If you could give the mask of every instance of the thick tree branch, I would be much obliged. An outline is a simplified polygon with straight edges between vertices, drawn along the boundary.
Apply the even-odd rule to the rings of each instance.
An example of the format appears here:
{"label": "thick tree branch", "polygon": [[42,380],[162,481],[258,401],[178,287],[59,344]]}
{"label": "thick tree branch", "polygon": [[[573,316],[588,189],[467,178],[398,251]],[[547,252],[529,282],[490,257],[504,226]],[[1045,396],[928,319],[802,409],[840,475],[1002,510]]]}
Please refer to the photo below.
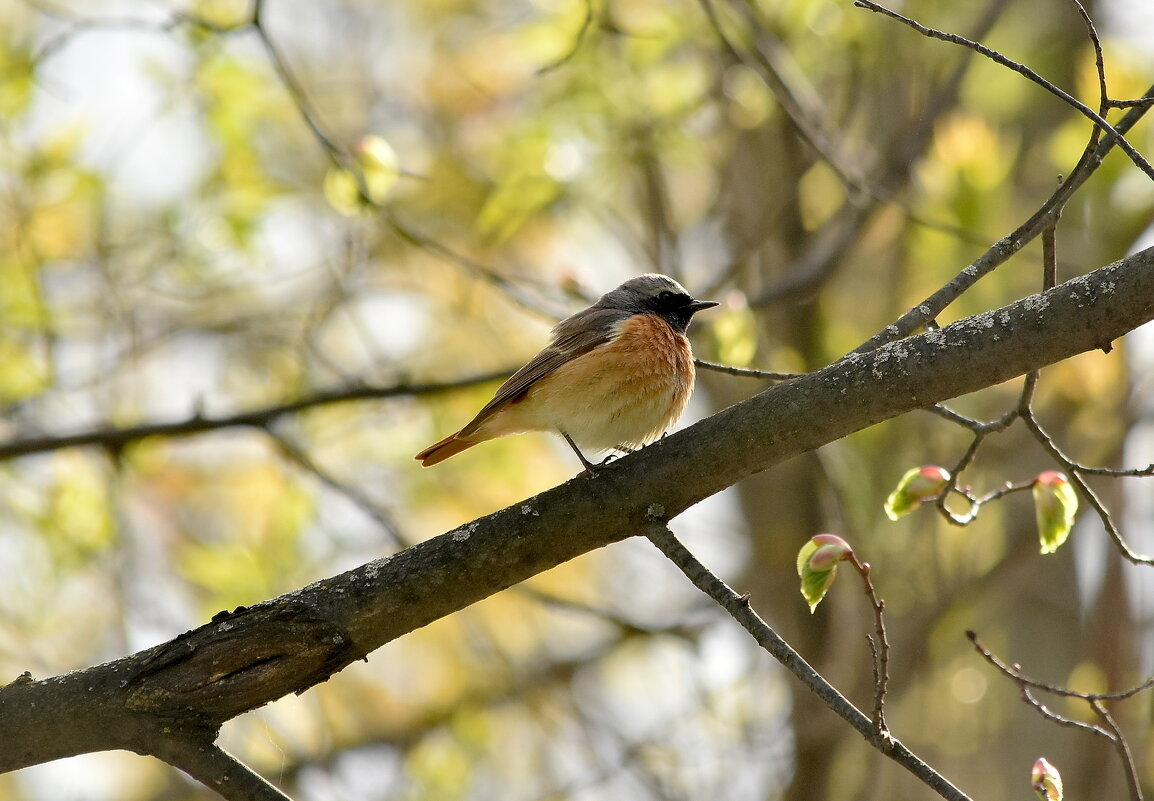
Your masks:
{"label": "thick tree branch", "polygon": [[389,641],[586,552],[646,531],[654,518],[666,520],[753,473],[894,416],[993,385],[1085,351],[1108,348],[1113,340],[1154,317],[1154,248],[1017,303],[861,354],[853,354],[818,372],[787,381],[616,462],[591,477],[584,476],[403,551],[250,608],[240,608],[171,641],[117,661],[41,681],[22,680],[0,689],[0,772],[75,754],[118,748],[153,754],[157,733],[209,739],[223,721],[292,692],[304,691]]}

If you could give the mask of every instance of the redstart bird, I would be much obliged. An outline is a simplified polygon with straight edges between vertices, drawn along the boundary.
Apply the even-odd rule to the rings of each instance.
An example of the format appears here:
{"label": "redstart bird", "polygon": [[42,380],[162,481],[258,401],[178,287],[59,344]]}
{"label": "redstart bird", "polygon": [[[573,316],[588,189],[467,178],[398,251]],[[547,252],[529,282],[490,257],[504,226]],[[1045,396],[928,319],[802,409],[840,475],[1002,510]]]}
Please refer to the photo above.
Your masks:
{"label": "redstart bird", "polygon": [[415,458],[430,467],[480,442],[508,435],[536,431],[555,431],[564,437],[588,471],[595,469],[580,449],[630,451],[657,439],[682,415],[695,382],[695,367],[686,331],[694,313],[715,306],[717,302],[694,300],[680,284],[665,275],[647,274],[632,279],[602,296],[596,303],[555,325],[549,344],[499,388],[494,397],[464,428],[421,451]]}

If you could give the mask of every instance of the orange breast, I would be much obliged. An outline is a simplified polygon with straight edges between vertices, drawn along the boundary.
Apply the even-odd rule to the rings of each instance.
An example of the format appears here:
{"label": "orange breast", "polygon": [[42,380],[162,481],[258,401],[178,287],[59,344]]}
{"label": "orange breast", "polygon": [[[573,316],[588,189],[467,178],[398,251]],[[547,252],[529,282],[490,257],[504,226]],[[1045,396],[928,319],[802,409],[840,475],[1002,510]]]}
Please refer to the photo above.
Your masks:
{"label": "orange breast", "polygon": [[695,373],[689,341],[656,315],[638,314],[619,323],[613,340],[568,362],[532,386],[522,401],[509,405],[482,426],[484,438],[529,430],[565,431],[584,449],[603,450],[620,446],[636,448],[659,437],[681,416],[694,385]]}

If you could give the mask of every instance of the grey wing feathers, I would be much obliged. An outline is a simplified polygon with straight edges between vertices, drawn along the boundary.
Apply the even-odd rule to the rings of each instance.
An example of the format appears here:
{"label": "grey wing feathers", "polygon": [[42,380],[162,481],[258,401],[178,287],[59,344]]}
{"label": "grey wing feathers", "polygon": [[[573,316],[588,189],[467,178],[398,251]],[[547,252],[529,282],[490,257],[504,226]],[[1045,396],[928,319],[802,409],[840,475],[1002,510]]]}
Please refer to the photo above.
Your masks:
{"label": "grey wing feathers", "polygon": [[551,373],[570,360],[608,342],[613,336],[616,323],[629,317],[630,313],[615,309],[605,309],[594,306],[584,310],[560,322],[553,330],[551,343],[499,387],[495,395],[458,434],[464,436],[473,432],[500,407],[526,392],[535,383]]}

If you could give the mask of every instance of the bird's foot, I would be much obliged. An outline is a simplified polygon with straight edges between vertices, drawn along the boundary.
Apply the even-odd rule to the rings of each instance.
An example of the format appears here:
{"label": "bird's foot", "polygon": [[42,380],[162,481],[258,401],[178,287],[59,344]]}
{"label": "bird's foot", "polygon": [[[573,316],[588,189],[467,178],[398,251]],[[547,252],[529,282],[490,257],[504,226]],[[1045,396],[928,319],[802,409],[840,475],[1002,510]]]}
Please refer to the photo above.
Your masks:
{"label": "bird's foot", "polygon": [[561,434],[581,462],[584,468],[581,475],[586,475],[595,476],[598,468],[604,465],[608,459],[599,464],[595,464],[589,461],[580,450],[570,436],[565,432],[561,430]]}

